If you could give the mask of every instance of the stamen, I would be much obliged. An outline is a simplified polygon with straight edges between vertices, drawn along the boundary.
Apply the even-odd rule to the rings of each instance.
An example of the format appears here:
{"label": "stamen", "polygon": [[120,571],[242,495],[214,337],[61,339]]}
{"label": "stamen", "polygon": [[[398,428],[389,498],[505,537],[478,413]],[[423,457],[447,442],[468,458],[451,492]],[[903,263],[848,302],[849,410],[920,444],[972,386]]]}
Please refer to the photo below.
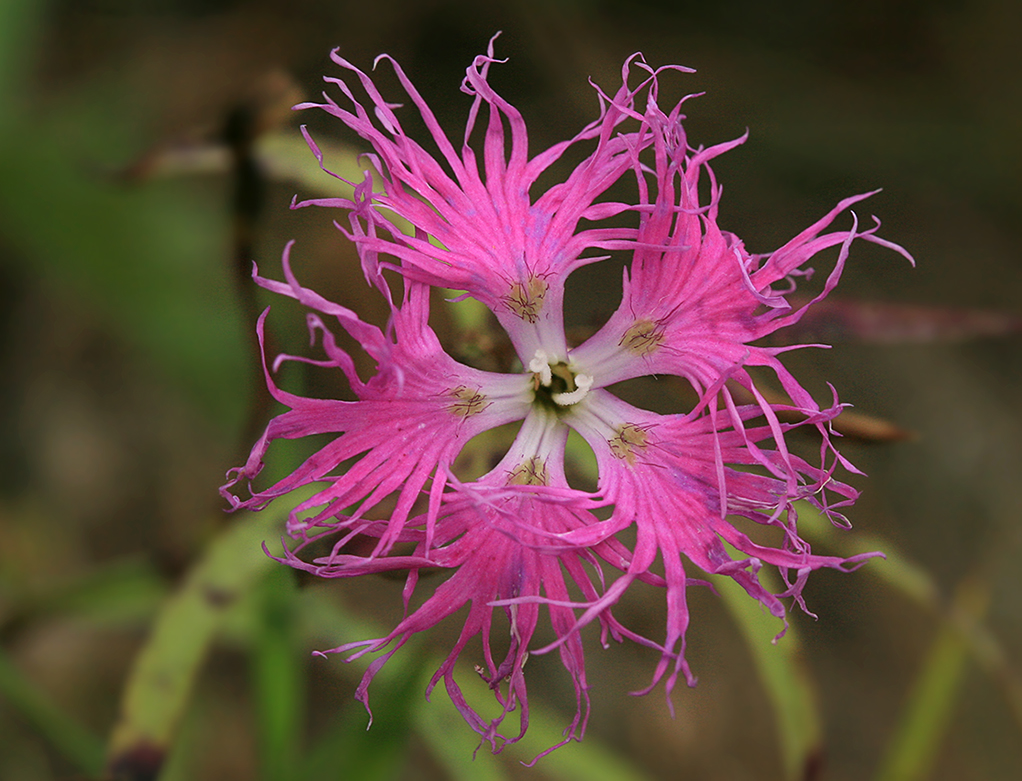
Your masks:
{"label": "stamen", "polygon": [[549,481],[548,471],[545,463],[541,457],[537,455],[530,458],[521,464],[508,475],[507,485],[547,485]]}
{"label": "stamen", "polygon": [[585,397],[593,383],[593,378],[584,374],[578,374],[573,378],[577,389],[571,392],[555,393],[550,396],[554,402],[561,406],[569,406],[575,404]]}
{"label": "stamen", "polygon": [[631,466],[635,465],[637,453],[644,451],[648,445],[649,437],[646,429],[630,423],[626,423],[617,428],[615,436],[608,441],[611,452],[615,457],[625,461]]}
{"label": "stamen", "polygon": [[464,385],[460,385],[445,392],[455,400],[446,408],[455,415],[465,418],[484,411],[492,404],[478,389],[474,390]]}
{"label": "stamen", "polygon": [[649,319],[643,319],[635,322],[624,334],[618,344],[633,354],[641,356],[649,355],[658,349],[665,339],[665,334],[662,326]]}
{"label": "stamen", "polygon": [[548,289],[548,283],[541,278],[534,276],[530,276],[527,281],[513,283],[508,294],[504,296],[503,302],[508,309],[518,317],[531,324],[535,324],[539,318],[539,314],[542,309],[546,293]]}
{"label": "stamen", "polygon": [[528,367],[531,372],[538,375],[540,383],[543,387],[549,387],[553,381],[552,372],[547,354],[541,349],[537,349],[535,353],[535,357],[531,360]]}

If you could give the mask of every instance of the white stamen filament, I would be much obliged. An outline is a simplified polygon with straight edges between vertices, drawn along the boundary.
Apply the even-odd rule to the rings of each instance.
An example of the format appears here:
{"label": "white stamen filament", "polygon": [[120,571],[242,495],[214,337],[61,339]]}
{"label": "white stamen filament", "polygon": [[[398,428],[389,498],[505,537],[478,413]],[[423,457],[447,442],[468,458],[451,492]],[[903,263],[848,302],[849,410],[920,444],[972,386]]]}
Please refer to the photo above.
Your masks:
{"label": "white stamen filament", "polygon": [[544,387],[549,387],[552,383],[552,372],[547,355],[542,349],[536,349],[535,356],[528,365],[529,371],[539,375],[540,384]]}
{"label": "white stamen filament", "polygon": [[574,378],[576,390],[571,392],[555,393],[550,396],[554,402],[561,406],[569,406],[575,404],[585,397],[593,383],[593,377],[583,374],[577,374]]}

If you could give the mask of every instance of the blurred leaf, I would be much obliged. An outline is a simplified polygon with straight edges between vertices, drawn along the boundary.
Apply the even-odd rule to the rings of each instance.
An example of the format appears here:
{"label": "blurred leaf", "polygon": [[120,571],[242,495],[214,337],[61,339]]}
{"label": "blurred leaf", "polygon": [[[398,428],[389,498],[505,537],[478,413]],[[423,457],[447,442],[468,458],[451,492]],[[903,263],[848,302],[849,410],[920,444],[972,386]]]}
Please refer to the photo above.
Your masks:
{"label": "blurred leaf", "polygon": [[48,696],[30,682],[0,648],[0,694],[12,709],[18,713],[54,747],[56,751],[82,773],[89,776],[98,776],[103,766],[104,750],[102,742],[54,704]]}
{"label": "blurred leaf", "polygon": [[910,598],[916,603],[929,609],[939,609],[940,597],[938,586],[924,569],[904,556],[892,543],[878,536],[858,533],[845,536],[814,508],[806,503],[798,503],[799,527],[812,540],[822,542],[843,557],[850,557],[864,552],[881,551],[884,555],[884,559],[869,562],[863,570],[878,578]]}
{"label": "blurred leaf", "polygon": [[97,171],[96,159],[126,140],[104,108],[107,102],[99,95],[82,107],[70,100],[60,103],[62,113],[24,121],[0,139],[0,226],[9,252],[0,254],[0,260],[19,263],[18,271],[37,274],[58,291],[92,308],[112,332],[137,349],[150,366],[193,394],[211,416],[227,425],[242,420],[247,359],[239,309],[229,271],[226,210],[216,208],[217,192],[181,183],[163,183],[159,186],[133,187],[107,179]]}
{"label": "blurred leaf", "polygon": [[491,311],[486,305],[474,298],[468,297],[466,292],[445,288],[441,290],[447,302],[447,309],[456,327],[463,332],[470,333],[487,330],[491,315]]}
{"label": "blurred leaf", "polygon": [[299,657],[299,644],[296,630],[295,599],[297,593],[294,570],[277,565],[268,571],[256,591],[258,621],[252,650],[257,709],[261,777],[267,781],[287,781],[296,777],[297,761],[304,709],[305,661]]}
{"label": "blurred leaf", "polygon": [[[310,192],[321,196],[352,198],[354,188],[323,171],[302,135],[291,127],[285,130],[265,134],[259,140],[256,147],[256,153],[268,176],[277,180],[298,182]],[[360,159],[360,150],[328,139],[315,138],[316,143],[323,155],[323,165],[336,175],[355,183],[361,182],[364,177],[363,171],[373,169],[368,162]]]}
{"label": "blurred leaf", "polygon": [[[337,720],[308,752],[300,777],[305,781],[340,781],[351,777],[371,781],[396,778],[404,766],[407,746],[411,737],[414,703],[422,697],[422,676],[429,657],[421,653],[421,644],[413,639],[376,674],[371,691],[373,715],[372,726],[363,704],[350,699]],[[381,628],[363,619],[331,600],[327,589],[308,589],[302,593],[299,608],[305,636],[314,639],[325,638],[330,642],[378,637],[386,633]],[[330,655],[327,659],[317,658],[315,663],[336,666],[341,659]],[[343,665],[339,672],[361,674],[360,668]]]}
{"label": "blurred leaf", "polygon": [[893,442],[911,439],[915,436],[913,432],[903,428],[890,421],[880,417],[863,413],[846,407],[832,422],[833,429],[843,436],[860,440],[866,442],[878,443]]}
{"label": "blurred leaf", "polygon": [[[878,781],[912,781],[928,778],[939,753],[954,711],[968,657],[968,645],[958,629],[945,622],[940,628],[913,688],[877,775]],[[956,608],[977,620],[981,619],[989,601],[988,591],[984,585],[974,582],[965,582],[959,588],[956,600]]]}
{"label": "blurred leaf", "polygon": [[[466,723],[450,701],[427,702],[421,697],[415,709],[415,724],[433,755],[445,770],[447,777],[453,781],[508,781],[510,776],[498,756],[492,755],[486,746],[480,747],[479,737]],[[471,676],[465,676],[465,681],[459,681],[464,691],[471,688]],[[485,696],[492,696],[487,689]]]}
{"label": "blurred leaf", "polygon": [[[649,777],[633,763],[592,735],[587,735],[583,742],[568,744],[542,758],[536,766],[547,777],[561,781],[646,781]],[[530,704],[530,729],[521,744],[527,754],[537,755],[561,739],[562,732],[567,723],[564,717],[554,712],[542,701],[533,700]]]}
{"label": "blurred leaf", "polygon": [[[520,742],[499,757],[490,753],[487,745],[480,745],[479,736],[471,730],[449,700],[441,695],[436,701],[427,703],[422,697],[417,705],[415,719],[418,730],[452,779],[471,781],[478,779],[502,780],[511,777],[500,758],[511,753],[531,759],[560,742],[569,719],[551,710],[548,705],[534,695],[530,700],[530,719],[528,731]],[[644,781],[649,777],[624,757],[590,735],[581,742],[572,742],[541,758],[530,772],[557,781]],[[481,711],[489,704],[492,708],[493,695],[487,684],[464,664],[458,682],[468,702],[477,703]],[[437,656],[429,667],[438,667],[442,660]]]}
{"label": "blurred leaf", "polygon": [[847,557],[866,551],[878,550],[884,552],[885,560],[873,562],[864,570],[908,597],[918,605],[938,618],[945,629],[955,631],[964,642],[970,654],[982,670],[996,683],[1010,708],[1018,728],[1022,733],[1022,680],[1010,662],[1001,642],[974,614],[960,610],[954,605],[947,607],[942,600],[938,586],[926,571],[902,555],[892,543],[878,536],[858,534],[844,538],[809,504],[799,503],[799,524],[811,540],[822,542],[839,555]]}
{"label": "blurred leaf", "polygon": [[422,657],[418,657],[419,663],[396,667],[392,674],[373,682],[373,721],[370,728],[368,715],[360,702],[349,701],[335,724],[308,754],[300,776],[305,781],[341,781],[352,778],[368,781],[385,781],[399,777],[406,763],[407,751],[412,732],[412,715],[415,701],[422,697],[421,679]]}
{"label": "blurred leaf", "polygon": [[110,564],[87,574],[64,583],[59,583],[51,590],[30,600],[20,611],[28,618],[61,615],[82,618],[94,623],[121,623],[150,617],[166,594],[167,586],[150,565],[139,561],[124,561]]}
{"label": "blurred leaf", "polygon": [[36,42],[40,23],[47,4],[38,0],[3,0],[0,4],[0,106],[5,107],[0,113],[0,135],[14,120],[12,109],[21,108],[18,104],[27,89],[29,77],[34,64],[31,53],[37,49]]}
{"label": "blurred leaf", "polygon": [[[547,777],[567,781],[647,781],[650,777],[622,754],[613,751],[590,734],[580,743],[569,744],[542,758],[537,765]],[[541,707],[532,713],[532,721],[538,734],[548,736],[557,734],[555,724],[536,718],[537,715],[548,716]]]}
{"label": "blurred leaf", "polygon": [[142,766],[155,774],[166,754],[190,697],[196,677],[224,614],[265,571],[277,565],[262,551],[261,542],[276,537],[287,505],[279,503],[262,513],[238,517],[233,525],[215,539],[204,556],[191,571],[179,591],[169,598],[158,615],[149,640],[136,659],[122,698],[120,716],[110,739],[108,755],[111,770],[130,773]]}
{"label": "blurred leaf", "polygon": [[[891,442],[913,438],[913,433],[879,417],[846,408],[833,420],[831,426],[841,435],[869,442]],[[782,391],[772,388],[768,382],[760,379],[759,389],[762,395],[769,403],[789,406],[793,405],[791,399]],[[750,391],[738,383],[729,381],[727,386],[738,404],[753,404],[757,402]],[[780,410],[777,417],[784,422],[800,422],[805,418],[802,413],[784,410]]]}
{"label": "blurred leaf", "polygon": [[[761,681],[774,708],[781,747],[782,760],[786,779],[800,779],[810,777],[807,771],[817,762],[821,749],[821,726],[814,690],[802,659],[800,642],[794,628],[789,625],[783,639],[775,640],[782,625],[731,578],[715,576],[710,578],[745,638]],[[761,570],[760,579],[769,590],[779,590],[770,581],[770,573]]]}
{"label": "blurred leaf", "polygon": [[[323,781],[339,777],[326,774],[322,769],[334,756],[333,767],[339,767],[342,755],[346,769],[354,752],[373,752],[374,733],[383,728],[382,740],[401,745],[412,725],[453,780],[500,781],[509,777],[503,758],[490,754],[485,747],[478,751],[479,739],[440,690],[430,702],[423,696],[428,678],[441,664],[441,658],[421,653],[414,639],[381,668],[372,683],[373,726],[366,732],[367,717],[361,703],[346,710],[343,722],[329,735],[339,735],[345,746],[343,755],[336,744],[331,751],[330,736],[324,737],[316,751],[315,770],[301,776],[312,781]],[[626,759],[590,735],[581,743],[567,745],[542,759],[532,773],[542,777],[572,781],[643,781],[647,777]],[[310,590],[302,594],[301,613],[310,635],[329,637],[331,643],[384,636],[386,631],[328,599],[326,590]],[[567,721],[535,697],[530,702],[530,729],[515,752],[530,759],[560,740]],[[479,704],[493,703],[489,687],[465,664],[458,681],[468,699]],[[344,778],[381,778],[394,776],[357,775],[352,773]],[[380,766],[371,772],[391,772]],[[361,673],[361,666],[345,668]],[[414,724],[405,723],[410,713]]]}

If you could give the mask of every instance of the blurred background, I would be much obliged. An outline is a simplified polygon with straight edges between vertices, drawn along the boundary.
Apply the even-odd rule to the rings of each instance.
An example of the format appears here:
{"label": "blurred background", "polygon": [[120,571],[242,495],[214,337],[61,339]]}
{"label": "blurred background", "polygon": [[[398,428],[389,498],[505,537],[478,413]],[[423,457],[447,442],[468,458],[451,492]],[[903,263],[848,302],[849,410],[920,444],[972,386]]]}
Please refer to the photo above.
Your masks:
{"label": "blurred background", "polygon": [[[629,645],[588,648],[593,707],[588,740],[554,755],[614,757],[619,778],[704,779],[1022,778],[1017,670],[1022,654],[1022,256],[1022,85],[1016,48],[1022,29],[1012,0],[808,2],[620,0],[428,0],[205,0],[2,0],[0,21],[0,779],[112,778],[102,759],[134,663],[165,600],[232,521],[216,491],[227,468],[239,464],[267,418],[251,325],[252,312],[270,303],[245,282],[250,260],[275,277],[285,241],[297,238],[294,265],[308,286],[377,319],[352,253],[323,210],[289,211],[291,197],[317,196],[297,126],[302,121],[330,148],[357,150],[359,141],[323,115],[291,115],[289,105],[319,96],[332,47],[364,69],[383,51],[399,61],[456,138],[470,100],[457,90],[466,66],[501,29],[492,82],[526,116],[533,153],[578,131],[598,110],[588,78],[612,90],[625,57],[641,50],[650,64],[684,63],[698,73],[667,78],[662,104],[689,92],[707,93],[687,104],[689,143],[710,145],[750,132],[749,141],[713,165],[724,192],[719,221],[756,253],[775,249],[848,195],[884,187],[857,211],[882,217],[881,235],[908,248],[919,268],[878,247],[856,246],[832,308],[798,336],[835,345],[788,355],[788,364],[821,401],[829,399],[827,381],[868,420],[854,421],[842,451],[867,474],[849,531],[820,543],[833,552],[880,546],[898,555],[849,575],[822,571],[811,578],[805,596],[818,621],[797,613],[792,620],[819,716],[820,738],[797,770],[786,766],[772,703],[743,636],[716,595],[694,589],[688,657],[701,683],[677,691],[672,719],[660,690],[638,699],[656,658]],[[370,733],[352,693],[365,664],[310,657],[310,650],[345,643],[360,620],[387,626],[400,614],[400,581],[311,583],[269,568],[217,625],[171,740],[122,778],[151,778],[165,753],[162,779],[192,779],[569,777],[552,758],[529,771],[518,764],[536,753],[514,748],[458,771],[426,729],[386,710],[419,708],[422,670],[446,641],[442,631],[407,651],[404,673],[378,683],[381,711]],[[568,314],[583,331],[614,310],[620,274],[614,269],[574,280]],[[537,658],[530,687],[560,730],[574,705],[553,659]],[[270,333],[279,349],[306,351],[302,313],[276,300]],[[662,596],[651,591],[622,605],[624,622],[655,636],[662,630]],[[439,691],[428,708],[452,712]],[[470,732],[455,718],[449,735]]]}

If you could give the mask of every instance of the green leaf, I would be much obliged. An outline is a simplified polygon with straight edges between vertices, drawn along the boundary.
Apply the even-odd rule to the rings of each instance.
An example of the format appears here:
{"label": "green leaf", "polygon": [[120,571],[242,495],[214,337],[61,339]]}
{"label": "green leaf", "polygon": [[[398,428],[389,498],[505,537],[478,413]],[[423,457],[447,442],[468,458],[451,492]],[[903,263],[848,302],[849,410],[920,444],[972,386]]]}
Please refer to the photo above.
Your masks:
{"label": "green leaf", "polygon": [[[418,730],[439,762],[443,765],[449,777],[458,781],[475,781],[479,779],[502,781],[510,777],[501,757],[518,756],[530,760],[563,739],[563,731],[570,721],[567,717],[557,713],[534,694],[530,699],[530,718],[528,731],[521,741],[498,756],[491,754],[487,744],[480,745],[479,736],[471,730],[451,703],[442,694],[429,703],[422,699],[417,705],[415,719]],[[573,742],[563,746],[539,760],[532,772],[556,781],[645,781],[648,777],[640,769],[592,735],[587,735],[582,742]],[[487,684],[467,666],[463,665],[457,680],[467,700],[481,712],[493,707],[493,695]],[[440,665],[441,659],[437,656],[429,666],[433,670]]]}
{"label": "green leaf", "polygon": [[[646,781],[649,777],[626,758],[590,734],[585,737],[583,742],[565,745],[540,760],[536,767],[549,777],[561,781]],[[533,699],[530,703],[530,729],[521,744],[528,754],[536,755],[561,739],[561,733],[567,723],[563,717],[553,712],[544,702]]]}
{"label": "green leaf", "polygon": [[31,53],[37,49],[36,43],[43,15],[47,4],[38,0],[3,0],[0,4],[0,106],[5,107],[0,113],[0,135],[11,124],[17,105],[28,91],[28,80],[35,65]]}
{"label": "green leaf", "polygon": [[[714,576],[711,580],[738,626],[746,641],[761,681],[773,706],[780,739],[783,765],[786,779],[804,779],[807,768],[816,760],[821,748],[821,724],[813,687],[802,658],[801,647],[795,628],[789,625],[783,639],[774,641],[783,625],[764,610],[759,602],[751,598],[745,590],[731,578]],[[770,573],[760,571],[760,579],[767,588],[777,591],[777,587],[770,583]]]}
{"label": "green leaf", "polygon": [[40,594],[30,596],[19,607],[19,612],[37,619],[43,617],[71,616],[97,624],[122,624],[150,618],[166,595],[167,586],[150,564],[139,561],[125,560],[109,564],[79,577],[57,584]]}
{"label": "green leaf", "polygon": [[477,299],[469,297],[461,297],[466,295],[464,291],[443,288],[441,290],[447,302],[447,310],[455,326],[463,333],[479,332],[485,331],[492,316],[488,307]]}
{"label": "green leaf", "polygon": [[945,627],[958,632],[974,661],[996,684],[1007,702],[1019,730],[1022,731],[1022,681],[1010,662],[1001,642],[982,622],[960,610],[946,606],[935,581],[925,570],[900,553],[893,543],[878,536],[858,534],[844,537],[811,506],[800,502],[799,509],[800,527],[813,542],[821,542],[839,555],[847,557],[866,551],[882,551],[886,559],[870,562],[863,570],[892,587],[938,618]]}
{"label": "green leaf", "polygon": [[[480,747],[479,737],[465,722],[460,714],[444,694],[439,694],[432,703],[421,697],[415,708],[415,724],[418,732],[422,736],[436,760],[441,764],[452,781],[510,781],[510,776],[498,756],[491,754],[487,746]],[[488,689],[478,677],[470,672],[459,682],[468,699],[493,698]],[[432,660],[439,666],[440,658]]]}
{"label": "green leaf", "polygon": [[885,559],[869,562],[863,571],[881,579],[921,605],[932,607],[939,601],[939,593],[936,585],[927,572],[904,556],[889,542],[880,537],[860,533],[848,534],[836,528],[812,506],[804,502],[798,502],[799,529],[813,541],[822,543],[842,556],[847,557],[870,551],[882,551]]}
{"label": "green leaf", "polygon": [[103,765],[104,750],[102,742],[54,704],[48,696],[30,682],[4,652],[0,649],[0,694],[10,707],[17,712],[53,746],[57,752],[85,775],[97,777]]}
{"label": "green leaf", "polygon": [[[946,623],[939,630],[911,692],[877,776],[878,781],[912,781],[928,778],[939,753],[956,705],[969,655],[968,644],[958,628]],[[988,590],[981,584],[967,581],[959,588],[955,608],[978,620],[985,611],[989,598]]]}
{"label": "green leaf", "polygon": [[[349,778],[370,781],[398,778],[404,765],[407,747],[412,736],[414,702],[422,697],[422,675],[430,657],[422,655],[420,644],[413,639],[376,674],[371,691],[373,725],[362,703],[352,700],[347,703],[338,719],[324,733],[306,755],[299,777],[305,781],[341,781]],[[329,647],[338,643],[381,636],[387,634],[381,627],[359,616],[331,598],[332,590],[325,588],[309,588],[300,593],[297,605],[301,637]],[[331,665],[340,673],[361,677],[363,666],[343,664],[337,655],[326,658],[315,657],[313,664]]]}
{"label": "green leaf", "polygon": [[[331,766],[329,758],[335,756],[332,767],[337,768],[342,756],[347,769],[355,752],[373,753],[378,740],[382,745],[403,746],[413,727],[451,779],[471,781],[502,781],[510,777],[503,757],[513,754],[530,759],[559,741],[568,720],[556,713],[534,695],[530,702],[530,729],[519,746],[495,757],[484,747],[477,752],[479,739],[440,689],[430,702],[423,696],[429,676],[442,664],[440,656],[423,655],[413,640],[394,655],[375,677],[371,689],[373,726],[366,732],[367,717],[361,703],[346,710],[344,721],[323,738],[303,779],[318,781],[342,777],[324,773],[324,766]],[[647,777],[626,759],[589,734],[582,743],[571,743],[542,759],[534,772],[540,776],[568,781],[644,781]],[[332,643],[385,636],[386,629],[362,618],[327,598],[327,590],[310,590],[302,594],[301,613],[309,635],[322,635]],[[493,704],[493,696],[486,684],[465,664],[457,679],[467,698],[482,709]],[[360,774],[348,773],[343,778],[373,779],[394,777],[397,770],[360,764]],[[344,667],[360,675],[364,665]],[[333,657],[323,663],[338,663]]]}
{"label": "green leaf", "polygon": [[368,715],[361,702],[349,701],[335,725],[322,737],[306,759],[301,777],[306,781],[345,781],[350,778],[365,781],[384,781],[399,778],[406,763],[407,751],[412,734],[414,702],[422,697],[421,657],[420,664],[399,666],[388,675],[373,681],[373,722],[370,728]]}
{"label": "green leaf", "polygon": [[[313,193],[322,196],[352,198],[355,189],[346,183],[326,173],[320,166],[303,136],[292,128],[283,131],[265,134],[259,138],[256,147],[256,154],[268,176],[273,179],[294,181]],[[333,173],[351,182],[358,183],[364,179],[363,170],[373,170],[367,162],[360,160],[360,151],[352,147],[325,139],[315,139],[324,157],[323,165]]]}

